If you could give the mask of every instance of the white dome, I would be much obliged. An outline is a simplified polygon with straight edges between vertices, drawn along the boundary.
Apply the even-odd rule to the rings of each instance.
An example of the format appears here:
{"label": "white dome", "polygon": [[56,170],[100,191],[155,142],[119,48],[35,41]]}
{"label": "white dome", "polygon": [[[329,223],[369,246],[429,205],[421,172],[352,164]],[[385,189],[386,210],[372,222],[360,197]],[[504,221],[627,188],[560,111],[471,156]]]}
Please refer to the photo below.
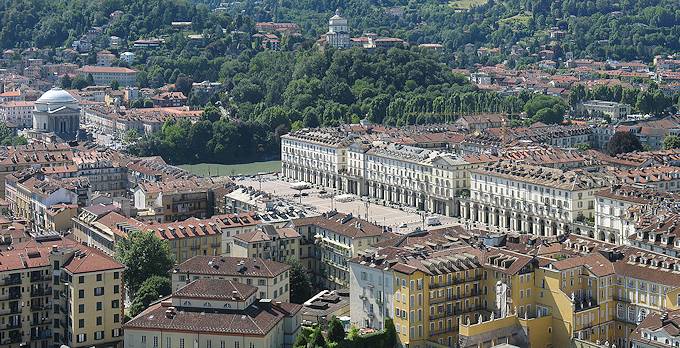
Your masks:
{"label": "white dome", "polygon": [[71,94],[61,88],[55,87],[43,94],[35,103],[48,104],[65,104],[76,103],[77,101]]}

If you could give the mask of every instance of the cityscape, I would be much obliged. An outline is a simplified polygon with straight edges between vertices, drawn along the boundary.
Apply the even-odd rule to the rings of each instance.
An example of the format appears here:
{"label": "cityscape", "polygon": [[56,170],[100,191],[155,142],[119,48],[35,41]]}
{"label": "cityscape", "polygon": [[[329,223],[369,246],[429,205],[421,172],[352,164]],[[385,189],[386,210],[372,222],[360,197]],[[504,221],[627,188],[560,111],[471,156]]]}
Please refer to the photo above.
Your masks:
{"label": "cityscape", "polygon": [[641,348],[680,347],[680,3],[675,0],[580,1],[576,0],[354,0],[350,1],[82,0],[7,0],[0,8],[0,347],[15,348],[555,348]]}

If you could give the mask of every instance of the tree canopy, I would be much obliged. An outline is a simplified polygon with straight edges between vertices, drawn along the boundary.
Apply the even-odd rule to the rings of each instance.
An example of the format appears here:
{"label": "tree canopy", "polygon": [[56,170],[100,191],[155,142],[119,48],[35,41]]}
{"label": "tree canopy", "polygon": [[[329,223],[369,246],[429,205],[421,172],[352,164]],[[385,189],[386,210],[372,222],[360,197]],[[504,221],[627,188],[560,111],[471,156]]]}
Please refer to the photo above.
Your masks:
{"label": "tree canopy", "polygon": [[132,301],[129,311],[129,315],[133,317],[137,315],[145,309],[152,303],[159,300],[159,299],[172,293],[172,285],[169,277],[153,276],[148,278],[141,284]]}
{"label": "tree canopy", "polygon": [[614,155],[636,151],[641,151],[643,148],[639,140],[635,134],[628,132],[616,132],[608,142],[606,147],[607,153],[613,156]]}
{"label": "tree canopy", "polygon": [[169,245],[161,240],[152,231],[139,231],[129,233],[127,238],[120,240],[116,245],[116,251],[115,255],[117,260],[126,265],[125,276],[126,284],[132,298],[134,299],[137,292],[141,287],[145,280],[154,276],[167,277],[169,271],[174,264],[174,257],[170,250]]}

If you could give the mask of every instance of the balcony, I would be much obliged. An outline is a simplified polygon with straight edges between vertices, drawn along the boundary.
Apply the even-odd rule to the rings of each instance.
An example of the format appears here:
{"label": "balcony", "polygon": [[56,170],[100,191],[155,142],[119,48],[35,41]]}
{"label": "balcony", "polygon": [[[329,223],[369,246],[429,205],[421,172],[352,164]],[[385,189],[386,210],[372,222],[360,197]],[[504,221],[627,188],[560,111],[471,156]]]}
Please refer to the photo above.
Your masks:
{"label": "balcony", "polygon": [[579,312],[588,310],[599,307],[599,305],[596,299],[585,299],[582,301],[576,301],[574,304],[574,312]]}
{"label": "balcony", "polygon": [[10,323],[3,325],[0,326],[0,330],[10,330],[20,328],[22,327],[22,324],[19,322],[15,323]]}
{"label": "balcony", "polygon": [[30,280],[32,282],[36,282],[51,281],[51,276],[49,275],[31,275]]}
{"label": "balcony", "polygon": [[30,310],[33,311],[37,311],[48,310],[51,306],[50,302],[45,304],[33,304],[30,306]]}
{"label": "balcony", "polygon": [[52,288],[44,288],[40,287],[42,288],[37,288],[31,289],[30,295],[32,296],[30,297],[45,296],[52,295]]}
{"label": "balcony", "polygon": [[479,281],[483,279],[483,275],[482,274],[471,277],[457,279],[453,279],[450,281],[444,281],[440,283],[434,283],[430,282],[429,285],[429,289],[435,289],[443,287],[451,286],[456,285],[473,282]]}
{"label": "balcony", "polygon": [[18,307],[16,308],[12,308],[0,309],[0,316],[9,315],[13,315],[21,313],[20,309]]}
{"label": "balcony", "polygon": [[17,285],[21,284],[21,278],[19,277],[7,277],[0,280],[0,286],[6,286]]}

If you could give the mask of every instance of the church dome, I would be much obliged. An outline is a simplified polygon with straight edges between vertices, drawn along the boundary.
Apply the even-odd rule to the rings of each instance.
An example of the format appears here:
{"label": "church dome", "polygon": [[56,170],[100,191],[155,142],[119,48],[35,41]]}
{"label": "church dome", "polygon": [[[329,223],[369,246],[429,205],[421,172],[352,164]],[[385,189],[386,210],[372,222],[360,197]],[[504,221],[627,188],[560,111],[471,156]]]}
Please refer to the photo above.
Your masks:
{"label": "church dome", "polygon": [[77,101],[71,94],[60,88],[56,87],[51,89],[42,95],[35,103],[48,104],[65,104],[76,103]]}

